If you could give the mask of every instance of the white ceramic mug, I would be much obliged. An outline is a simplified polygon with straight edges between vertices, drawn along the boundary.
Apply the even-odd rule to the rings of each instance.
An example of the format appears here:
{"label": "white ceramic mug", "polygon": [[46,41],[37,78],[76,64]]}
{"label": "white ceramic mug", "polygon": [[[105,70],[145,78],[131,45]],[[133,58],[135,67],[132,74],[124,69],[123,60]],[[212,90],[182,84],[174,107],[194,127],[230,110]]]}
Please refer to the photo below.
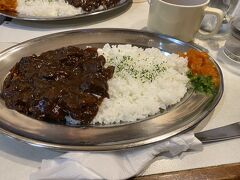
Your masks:
{"label": "white ceramic mug", "polygon": [[[197,33],[204,37],[210,37],[217,33],[221,26],[224,16],[224,14],[222,10],[215,8],[211,8],[207,6],[211,0],[149,0],[150,7],[149,11],[148,24],[148,30],[172,36],[184,41],[188,42],[192,40]],[[199,29],[203,18],[205,14],[214,14],[217,18],[217,23],[214,29],[210,32],[205,32]]]}

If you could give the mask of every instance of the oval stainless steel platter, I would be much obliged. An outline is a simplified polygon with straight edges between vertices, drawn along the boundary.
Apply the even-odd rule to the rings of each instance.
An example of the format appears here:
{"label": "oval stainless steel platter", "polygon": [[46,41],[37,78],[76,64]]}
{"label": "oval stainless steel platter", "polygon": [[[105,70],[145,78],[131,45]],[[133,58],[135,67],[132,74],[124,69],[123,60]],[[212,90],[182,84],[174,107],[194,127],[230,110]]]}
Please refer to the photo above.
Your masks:
{"label": "oval stainless steel platter", "polygon": [[132,0],[122,0],[118,5],[112,8],[107,9],[99,10],[93,12],[80,14],[75,15],[71,16],[54,17],[36,16],[29,16],[20,14],[16,12],[4,11],[0,11],[0,15],[11,18],[19,20],[34,21],[56,21],[63,20],[76,19],[88,17],[93,16],[97,16],[101,14],[104,14],[112,12],[124,10],[132,4]]}
{"label": "oval stainless steel platter", "polygon": [[[9,136],[33,145],[63,150],[92,150],[97,151],[114,150],[139,146],[148,144],[163,140],[186,130],[199,122],[204,118],[215,108],[222,96],[223,90],[223,78],[221,70],[214,60],[211,58],[215,65],[218,71],[220,79],[220,85],[216,95],[212,97],[190,91],[184,97],[181,102],[167,109],[165,113],[132,123],[125,123],[117,125],[80,127],[69,127],[61,125],[52,124],[30,118],[6,107],[3,100],[0,98],[0,126],[1,132]],[[35,54],[39,54],[45,51],[52,50],[65,46],[73,45],[83,48],[87,46],[100,47],[107,43],[114,44],[131,44],[142,47],[156,47],[167,53],[184,52],[191,48],[201,51],[199,47],[193,44],[186,43],[167,36],[134,30],[120,29],[85,29],[58,33],[41,37],[21,43],[4,51],[0,55],[0,76],[1,90],[4,79],[12,67],[24,56]]]}

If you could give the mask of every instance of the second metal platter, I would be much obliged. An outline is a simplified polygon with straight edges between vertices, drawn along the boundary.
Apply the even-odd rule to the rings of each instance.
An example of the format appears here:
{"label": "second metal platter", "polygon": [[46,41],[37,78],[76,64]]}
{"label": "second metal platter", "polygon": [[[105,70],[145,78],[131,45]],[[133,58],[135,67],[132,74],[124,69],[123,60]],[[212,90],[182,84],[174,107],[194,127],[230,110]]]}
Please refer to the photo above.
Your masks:
{"label": "second metal platter", "polygon": [[77,19],[81,19],[87,17],[93,16],[97,16],[101,14],[104,14],[117,11],[118,10],[123,10],[130,6],[132,2],[132,0],[122,0],[118,5],[112,8],[107,9],[99,10],[93,12],[80,14],[75,15],[71,16],[55,17],[33,16],[28,16],[19,14],[19,13],[7,11],[0,11],[0,15],[4,15],[3,16],[19,20],[34,21],[57,21],[62,20]]}

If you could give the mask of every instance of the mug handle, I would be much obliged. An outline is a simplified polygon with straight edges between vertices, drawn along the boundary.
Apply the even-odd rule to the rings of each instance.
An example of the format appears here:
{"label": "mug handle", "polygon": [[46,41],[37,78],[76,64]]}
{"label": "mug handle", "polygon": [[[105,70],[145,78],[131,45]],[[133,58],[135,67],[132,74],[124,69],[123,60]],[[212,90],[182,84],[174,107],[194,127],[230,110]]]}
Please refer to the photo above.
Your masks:
{"label": "mug handle", "polygon": [[206,32],[200,29],[198,33],[198,36],[199,34],[201,38],[207,38],[211,37],[216,34],[217,34],[220,29],[224,18],[224,14],[223,11],[217,8],[206,7],[204,11],[205,11],[205,15],[208,14],[212,14],[216,16],[217,18],[217,23],[214,29],[210,32]]}
{"label": "mug handle", "polygon": [[148,4],[151,5],[151,0],[147,0]]}

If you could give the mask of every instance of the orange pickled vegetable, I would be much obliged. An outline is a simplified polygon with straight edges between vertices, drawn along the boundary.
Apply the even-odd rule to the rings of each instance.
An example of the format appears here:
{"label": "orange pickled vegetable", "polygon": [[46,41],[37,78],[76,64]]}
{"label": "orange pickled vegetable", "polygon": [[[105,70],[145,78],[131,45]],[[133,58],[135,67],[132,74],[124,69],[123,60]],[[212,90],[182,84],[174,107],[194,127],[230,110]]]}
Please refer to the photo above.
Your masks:
{"label": "orange pickled vegetable", "polygon": [[212,81],[216,87],[217,86],[219,85],[219,79],[217,70],[213,62],[211,60],[210,62],[209,56],[206,52],[202,52],[192,49],[191,48],[188,52],[184,53],[180,53],[178,54],[182,57],[187,57],[188,59],[188,66],[191,70],[192,74],[195,75],[211,76],[212,77]]}
{"label": "orange pickled vegetable", "polygon": [[11,11],[16,12],[17,2],[17,0],[0,0],[0,10],[9,11]]}

